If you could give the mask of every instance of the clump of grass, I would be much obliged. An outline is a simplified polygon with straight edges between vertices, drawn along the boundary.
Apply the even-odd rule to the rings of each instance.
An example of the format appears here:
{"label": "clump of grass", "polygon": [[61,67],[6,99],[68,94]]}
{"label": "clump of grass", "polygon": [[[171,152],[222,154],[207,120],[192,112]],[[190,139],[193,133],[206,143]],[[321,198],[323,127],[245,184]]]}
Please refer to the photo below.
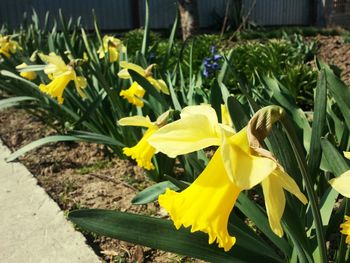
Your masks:
{"label": "clump of grass", "polygon": [[83,175],[87,174],[92,173],[101,169],[109,168],[113,166],[113,162],[108,160],[99,160],[101,161],[96,161],[96,162],[90,165],[88,165],[84,167],[80,168],[77,170],[79,174]]}

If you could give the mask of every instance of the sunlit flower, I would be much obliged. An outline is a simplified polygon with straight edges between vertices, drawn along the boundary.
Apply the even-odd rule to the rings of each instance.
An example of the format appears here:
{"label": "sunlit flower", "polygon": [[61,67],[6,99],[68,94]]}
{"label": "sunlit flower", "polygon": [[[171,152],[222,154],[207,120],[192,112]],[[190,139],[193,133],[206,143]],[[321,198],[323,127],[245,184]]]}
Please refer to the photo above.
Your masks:
{"label": "sunlit flower", "polygon": [[44,69],[44,71],[52,81],[47,85],[43,84],[39,84],[39,89],[43,92],[49,95],[54,98],[57,98],[58,103],[61,104],[64,102],[63,95],[64,90],[70,81],[74,81],[77,91],[81,97],[85,98],[86,96],[82,90],[87,86],[87,82],[85,78],[81,76],[77,76],[73,66],[69,64],[66,65],[62,58],[54,53],[51,53],[48,55],[39,54],[40,58],[48,65]]}
{"label": "sunlit flower", "polygon": [[[34,71],[23,71],[25,72],[20,72],[20,76],[29,80],[33,80],[37,78],[37,73]],[[26,63],[23,63],[17,66],[16,65],[16,69],[22,69],[28,66]]]}
{"label": "sunlit flower", "polygon": [[154,166],[151,161],[155,153],[155,149],[147,142],[148,138],[165,123],[169,112],[167,111],[158,118],[156,122],[151,122],[148,116],[145,117],[141,116],[136,116],[123,118],[118,121],[118,124],[124,126],[133,126],[144,127],[148,128],[139,142],[135,146],[131,147],[123,147],[123,153],[136,161],[138,166],[142,167],[148,170],[154,169]]}
{"label": "sunlit flower", "polygon": [[[130,79],[131,77],[128,71],[130,69],[135,71],[142,76],[148,80],[157,90],[162,92],[166,94],[170,94],[168,88],[165,82],[161,79],[154,79],[152,75],[152,68],[156,65],[154,64],[150,65],[149,67],[145,69],[135,64],[124,61],[120,61],[120,65],[123,69],[118,73],[118,76],[123,79]],[[121,96],[128,100],[128,102],[138,106],[142,107],[144,104],[142,99],[145,93],[144,88],[136,82],[134,81],[129,89],[120,91],[120,96]]]}
{"label": "sunlit flower", "polygon": [[[228,235],[227,226],[226,213],[229,214],[240,191],[252,188],[257,184],[262,183],[267,213],[272,230],[279,236],[284,235],[280,222],[285,206],[285,198],[283,188],[298,197],[304,203],[308,202],[306,198],[300,191],[294,180],[287,175],[270,152],[260,147],[257,138],[262,139],[267,136],[268,131],[256,126],[262,123],[256,116],[262,116],[261,112],[257,112],[247,126],[236,134],[231,127],[218,123],[215,111],[208,105],[185,107],[181,114],[181,119],[166,125],[154,133],[148,140],[153,147],[171,157],[192,152],[215,144],[219,147],[207,167],[191,186],[178,195],[169,190],[158,198],[161,204],[168,212],[178,228],[181,224],[186,227],[192,224],[192,231],[200,230],[209,234],[209,242],[213,242],[216,236],[218,244],[227,251],[234,245],[234,238]],[[269,112],[270,125],[277,120],[281,110],[279,107]],[[206,205],[215,195],[223,198],[215,198],[216,202],[213,207]],[[227,198],[225,191],[228,187],[233,197]],[[215,182],[226,186],[218,187],[209,187]],[[222,212],[222,207],[227,207],[226,212]],[[220,222],[220,228],[216,227],[217,222]],[[204,188],[198,192],[199,185]],[[208,177],[212,176],[210,183]],[[263,129],[257,134],[258,129]]]}
{"label": "sunlit flower", "polygon": [[100,59],[104,58],[106,53],[108,52],[109,57],[109,61],[112,63],[118,60],[121,52],[126,52],[126,49],[121,40],[117,38],[111,36],[105,35],[103,38],[103,43],[98,50],[99,57]]}
{"label": "sunlit flower", "polygon": [[[345,172],[338,177],[330,180],[329,182],[334,189],[345,197],[350,198],[350,170],[349,170]],[[350,159],[350,152],[344,152],[344,156],[348,159]]]}
{"label": "sunlit flower", "polygon": [[18,42],[15,41],[10,39],[10,36],[2,36],[0,33],[0,54],[2,54],[8,58],[12,55],[10,54],[14,54],[18,51],[16,50],[21,50],[21,48],[18,43]]}
{"label": "sunlit flower", "polygon": [[200,231],[207,233],[209,236],[209,243],[217,242],[220,247],[227,251],[231,249],[235,242],[235,237],[230,236],[227,228],[229,216],[233,208],[237,198],[241,190],[235,184],[230,181],[222,164],[222,157],[218,150],[212,158],[208,165],[201,174],[190,186],[180,193],[167,189],[165,194],[159,196],[159,204],[167,210],[178,230],[182,224],[185,228],[191,226],[191,232]]}
{"label": "sunlit flower", "polygon": [[350,245],[350,218],[349,216],[345,216],[345,221],[344,223],[340,225],[341,230],[340,232],[345,235],[347,235],[346,239],[346,243]]}
{"label": "sunlit flower", "polygon": [[126,90],[122,90],[119,95],[128,100],[128,102],[136,106],[143,107],[144,105],[143,99],[145,92],[145,91],[137,82],[133,82],[129,89]]}

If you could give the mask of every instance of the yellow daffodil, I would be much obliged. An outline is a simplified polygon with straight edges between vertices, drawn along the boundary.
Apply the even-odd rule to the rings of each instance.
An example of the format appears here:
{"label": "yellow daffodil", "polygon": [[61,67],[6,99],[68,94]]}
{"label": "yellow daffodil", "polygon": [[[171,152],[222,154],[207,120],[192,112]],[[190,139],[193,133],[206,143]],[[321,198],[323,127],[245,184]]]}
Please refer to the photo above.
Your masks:
{"label": "yellow daffodil", "polygon": [[167,189],[165,194],[159,196],[158,200],[160,205],[167,210],[177,229],[183,225],[185,228],[191,226],[191,232],[200,231],[207,233],[209,236],[209,244],[213,243],[216,239],[217,245],[227,251],[235,244],[236,239],[228,233],[227,225],[229,217],[238,196],[241,191],[235,184],[230,181],[225,169],[224,169],[222,157],[219,151],[216,152],[204,170],[190,186],[180,193]]}
{"label": "yellow daffodil", "polygon": [[0,54],[2,54],[8,58],[12,55],[10,54],[15,54],[17,51],[18,50],[22,49],[21,48],[18,43],[18,42],[15,41],[10,39],[10,36],[2,36],[0,33]]}
{"label": "yellow daffodil", "polygon": [[121,40],[117,38],[111,36],[105,35],[103,38],[103,43],[98,50],[99,57],[100,59],[104,58],[106,53],[108,52],[109,57],[109,61],[112,63],[118,60],[121,52],[126,52],[126,49]]}
{"label": "yellow daffodil", "polygon": [[[334,189],[345,197],[350,198],[350,170],[349,170],[345,172],[338,177],[330,180],[329,182]],[[344,156],[348,159],[350,159],[350,152],[344,152]]]}
{"label": "yellow daffodil", "polygon": [[350,245],[350,218],[349,216],[345,216],[345,221],[344,223],[340,225],[341,230],[340,232],[345,235],[347,235],[346,239],[346,243]]}
{"label": "yellow daffodil", "polygon": [[[217,241],[226,251],[230,249],[234,243],[234,238],[228,235],[226,213],[229,214],[240,191],[251,188],[258,184],[262,183],[267,213],[272,230],[279,236],[284,235],[280,222],[285,206],[285,198],[283,188],[298,197],[304,203],[308,202],[306,198],[300,191],[294,180],[287,175],[270,152],[262,148],[259,141],[264,139],[271,128],[272,124],[280,118],[283,113],[282,108],[265,108],[255,114],[247,126],[238,133],[234,133],[231,127],[218,122],[215,111],[209,105],[187,106],[181,113],[181,119],[164,126],[149,137],[148,141],[156,150],[164,153],[171,157],[199,150],[212,145],[220,146],[207,167],[189,187],[181,193],[177,194],[170,190],[159,197],[160,204],[168,211],[176,226],[184,225],[186,227],[192,224],[192,231],[200,230],[209,234],[209,242]],[[233,196],[228,199],[224,192],[228,187]],[[209,187],[213,182],[226,187]],[[207,200],[212,200],[214,195],[216,202],[209,206]],[[204,202],[201,207],[190,204],[197,204],[200,199]],[[265,124],[261,117],[270,120]],[[222,212],[222,207],[227,208],[227,212]],[[204,188],[198,191],[198,185]],[[209,182],[209,172],[212,177]],[[220,221],[220,228],[216,225]],[[231,201],[227,205],[227,200]]]}
{"label": "yellow daffodil", "polygon": [[[20,72],[20,76],[29,80],[33,80],[37,78],[37,73],[34,71],[23,71],[25,72]],[[17,66],[16,65],[16,69],[22,69],[28,66],[26,63],[23,63]]]}
{"label": "yellow daffodil", "polygon": [[142,167],[148,170],[154,169],[154,166],[151,161],[155,153],[155,149],[147,142],[148,138],[165,123],[168,115],[170,111],[167,111],[158,118],[156,122],[151,122],[148,116],[145,117],[141,116],[136,116],[123,118],[118,121],[118,124],[124,126],[133,126],[144,127],[148,128],[139,142],[135,146],[131,147],[123,147],[123,153],[128,156],[135,160],[136,160],[138,166]]}
{"label": "yellow daffodil", "polygon": [[44,69],[44,71],[48,76],[50,80],[52,80],[49,84],[45,85],[46,84],[40,84],[39,89],[43,92],[49,95],[54,98],[57,98],[58,103],[61,104],[63,103],[63,94],[64,90],[70,81],[74,81],[76,89],[81,97],[85,98],[85,93],[81,90],[87,86],[87,82],[85,78],[81,76],[77,76],[73,66],[69,65],[71,64],[66,65],[62,58],[54,53],[51,53],[48,55],[39,54],[40,58],[48,65]]}
{"label": "yellow daffodil", "polygon": [[[162,92],[165,94],[169,94],[168,88],[165,82],[161,79],[154,79],[152,76],[152,69],[155,65],[154,63],[145,69],[135,64],[124,61],[120,61],[120,65],[123,69],[118,73],[118,76],[123,79],[130,79],[131,77],[128,71],[128,69],[134,70],[139,74],[145,78],[156,88],[158,92]],[[133,82],[130,88],[126,90],[122,90],[119,95],[128,100],[128,102],[141,107],[144,105],[143,100],[142,100],[145,93],[144,88],[136,82]]]}

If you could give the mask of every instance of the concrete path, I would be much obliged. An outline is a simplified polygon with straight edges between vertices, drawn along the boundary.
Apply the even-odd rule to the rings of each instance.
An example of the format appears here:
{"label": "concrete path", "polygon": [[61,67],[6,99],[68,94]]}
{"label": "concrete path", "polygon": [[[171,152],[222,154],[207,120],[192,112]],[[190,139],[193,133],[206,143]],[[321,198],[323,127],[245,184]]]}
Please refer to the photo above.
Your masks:
{"label": "concrete path", "polygon": [[98,258],[89,246],[85,244],[85,237],[79,232],[75,231],[71,223],[66,220],[62,212],[58,206],[46,193],[41,187],[37,185],[37,181],[25,167],[19,163],[6,163],[3,159],[11,153],[0,141],[0,262],[3,263],[65,263],[78,263],[82,262],[91,263],[100,262]]}

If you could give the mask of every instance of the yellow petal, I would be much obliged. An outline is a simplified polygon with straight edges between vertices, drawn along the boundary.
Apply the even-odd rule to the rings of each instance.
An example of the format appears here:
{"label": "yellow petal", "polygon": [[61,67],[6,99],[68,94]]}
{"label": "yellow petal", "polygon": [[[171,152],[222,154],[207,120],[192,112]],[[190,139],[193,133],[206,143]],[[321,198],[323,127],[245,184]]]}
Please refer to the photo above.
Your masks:
{"label": "yellow petal", "polygon": [[347,235],[346,239],[346,243],[350,245],[350,218],[347,216],[345,216],[345,220],[347,220],[342,224],[340,226],[341,230],[340,232],[345,235]]}
{"label": "yellow petal", "polygon": [[130,69],[134,71],[135,71],[142,76],[145,76],[145,70],[141,67],[140,66],[133,63],[132,63],[125,61],[121,61],[120,64],[121,67],[125,69]]}
{"label": "yellow petal", "polygon": [[133,82],[133,83],[130,88],[126,90],[122,90],[119,95],[128,100],[128,102],[137,106],[142,107],[143,107],[144,103],[143,100],[142,100],[145,93],[145,91],[137,82]]}
{"label": "yellow petal", "polygon": [[334,189],[345,197],[350,198],[350,170],[349,170],[345,172],[338,177],[330,180],[329,182]]}
{"label": "yellow petal", "polygon": [[28,71],[24,72],[20,72],[20,76],[29,80],[33,80],[37,78],[37,73],[33,71]]}
{"label": "yellow petal", "polygon": [[212,125],[217,125],[218,123],[218,121],[217,116],[215,111],[210,105],[206,104],[200,104],[202,105],[189,106],[185,107],[181,112],[181,118],[186,118],[184,117],[190,116],[196,114],[203,115],[207,117],[210,123],[211,121]]}
{"label": "yellow petal", "polygon": [[256,156],[252,154],[250,149],[247,134],[247,129],[245,128],[238,133],[230,137],[226,135],[222,136],[223,141],[220,150],[223,157],[224,165],[226,170],[229,177],[236,185],[242,189],[249,189],[253,187],[261,182],[275,170],[277,166],[275,162],[268,158],[264,157]]}
{"label": "yellow petal", "polygon": [[277,236],[282,237],[283,235],[283,229],[280,222],[284,211],[286,202],[284,193],[283,188],[279,185],[275,175],[272,174],[264,180],[263,179],[262,186],[264,196],[266,209],[270,226],[272,230]]}
{"label": "yellow petal", "polygon": [[[37,73],[34,71],[27,71],[23,72],[20,72],[20,76],[29,80],[33,80],[37,78]],[[17,69],[22,69],[28,66],[26,63],[22,63],[22,64],[17,65],[16,68]]]}
{"label": "yellow petal", "polygon": [[233,125],[233,121],[232,123],[231,117],[228,110],[227,106],[223,104],[221,104],[221,110],[222,124],[226,125],[230,127],[234,126]]}
{"label": "yellow petal", "polygon": [[350,160],[350,152],[348,152],[344,151],[343,153],[345,157],[346,158]]}
{"label": "yellow petal", "polygon": [[241,190],[229,180],[222,163],[221,154],[217,151],[212,158],[204,170],[191,185],[180,193],[167,189],[166,193],[158,197],[159,204],[167,210],[177,229],[182,225],[185,227],[191,226],[191,232],[200,231],[207,233],[209,237],[208,243],[212,244],[215,240],[219,247],[224,248],[225,251],[229,251],[235,243],[236,239],[229,234],[227,228],[229,216],[233,208],[237,198]]}
{"label": "yellow petal", "polygon": [[119,53],[117,49],[113,47],[110,47],[109,50],[109,61],[112,63],[118,61],[119,57]]}
{"label": "yellow petal", "polygon": [[145,116],[134,116],[130,117],[127,117],[123,118],[118,121],[118,124],[124,126],[136,126],[145,127],[149,128],[155,126],[150,120],[148,116],[144,117]]}
{"label": "yellow petal", "polygon": [[118,77],[123,79],[127,79],[131,78],[131,77],[127,69],[123,69],[119,71],[117,75],[118,75]]}
{"label": "yellow petal", "polygon": [[207,116],[198,114],[194,114],[173,122],[162,127],[149,138],[149,143],[158,150],[173,158],[180,154],[184,154],[196,151],[212,145],[219,145],[220,141],[216,128],[216,126],[211,123]]}
{"label": "yellow petal", "polygon": [[133,147],[130,148],[128,147],[123,148],[123,153],[128,156],[135,160],[136,160],[138,166],[145,168],[145,169],[150,170],[154,169],[154,166],[151,161],[154,154],[155,154],[155,150],[147,141],[147,139],[159,128],[155,125],[154,125],[147,130],[140,141]]}
{"label": "yellow petal", "polygon": [[300,190],[298,186],[294,180],[285,172],[278,168],[273,172],[274,176],[278,179],[278,185],[279,185],[289,192],[297,197],[304,205],[307,204],[308,201],[306,197]]}
{"label": "yellow petal", "polygon": [[[38,54],[42,61],[43,61],[48,64],[52,64],[51,67],[55,66],[58,69],[56,70],[65,71],[66,69],[66,65],[62,58],[54,53],[55,52],[51,52],[49,55],[45,55],[41,53]],[[49,73],[44,72],[47,74]],[[53,72],[48,72],[51,73]]]}
{"label": "yellow petal", "polygon": [[148,77],[147,80],[158,90],[156,91],[161,91],[163,93],[168,95],[170,94],[167,86],[165,82],[161,79],[159,79],[157,80],[152,77]]}
{"label": "yellow petal", "polygon": [[60,77],[56,78],[51,81],[48,85],[42,84],[39,85],[39,89],[43,92],[49,95],[54,98],[57,98],[59,104],[62,104],[63,102],[63,93],[66,86],[68,85],[69,81],[73,80],[74,76],[72,75],[63,75]]}

